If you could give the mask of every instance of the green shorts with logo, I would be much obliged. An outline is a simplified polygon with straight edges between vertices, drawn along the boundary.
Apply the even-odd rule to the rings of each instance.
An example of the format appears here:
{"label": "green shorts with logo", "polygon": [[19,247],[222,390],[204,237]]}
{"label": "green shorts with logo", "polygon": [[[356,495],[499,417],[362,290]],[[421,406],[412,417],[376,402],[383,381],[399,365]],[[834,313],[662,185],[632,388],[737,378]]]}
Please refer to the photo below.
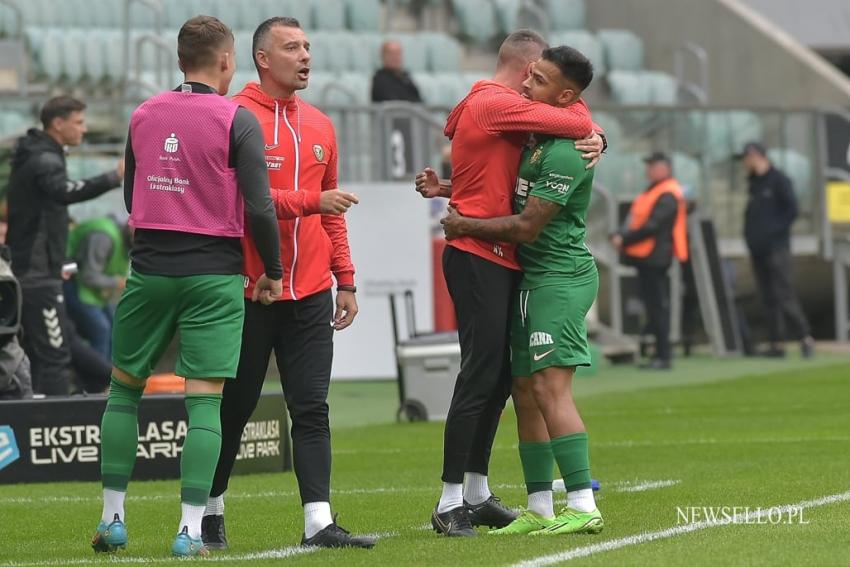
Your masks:
{"label": "green shorts with logo", "polygon": [[148,378],[178,330],[180,342],[175,372],[178,376],[195,379],[200,378],[215,379],[235,377],[239,360],[244,316],[244,278],[240,275],[204,275],[173,277],[139,274],[133,270],[116,309],[113,331],[112,360],[114,366],[137,378]]}
{"label": "green shorts with logo", "polygon": [[598,277],[594,272],[594,278],[583,278],[581,282],[547,285],[531,289],[521,289],[516,292],[511,325],[511,363],[513,376],[525,377],[549,367],[589,366],[591,362],[585,319],[587,313],[596,298],[598,290]]}

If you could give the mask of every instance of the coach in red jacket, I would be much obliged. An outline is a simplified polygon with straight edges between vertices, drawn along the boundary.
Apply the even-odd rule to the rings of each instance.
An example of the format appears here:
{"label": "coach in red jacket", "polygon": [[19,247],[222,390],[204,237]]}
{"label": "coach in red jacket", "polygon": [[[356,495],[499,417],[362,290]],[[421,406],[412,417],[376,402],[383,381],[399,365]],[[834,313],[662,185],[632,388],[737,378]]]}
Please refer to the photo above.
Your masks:
{"label": "coach in red jacket", "polygon": [[[264,21],[254,33],[252,50],[261,83],[250,83],[233,99],[256,116],[264,132],[266,158],[273,201],[277,211],[281,236],[281,261],[284,268],[282,300],[266,307],[247,301],[242,346],[236,380],[224,390],[222,408],[222,448],[203,524],[203,540],[210,549],[226,549],[223,496],[239,447],[243,430],[259,399],[271,354],[274,350],[291,419],[295,469],[305,516],[305,526],[302,544],[327,547],[373,547],[374,539],[352,536],[334,523],[329,502],[331,466],[331,452],[327,398],[331,369],[334,331],[348,327],[357,313],[354,277],[343,211],[358,200],[353,195],[337,190],[337,148],[333,125],[328,117],[294,94],[307,87],[310,65],[309,42],[296,19],[277,17]],[[245,296],[250,299],[253,287],[264,269],[253,247],[251,235],[247,233],[242,245],[245,256]],[[335,313],[331,289],[335,278],[337,286]]]}

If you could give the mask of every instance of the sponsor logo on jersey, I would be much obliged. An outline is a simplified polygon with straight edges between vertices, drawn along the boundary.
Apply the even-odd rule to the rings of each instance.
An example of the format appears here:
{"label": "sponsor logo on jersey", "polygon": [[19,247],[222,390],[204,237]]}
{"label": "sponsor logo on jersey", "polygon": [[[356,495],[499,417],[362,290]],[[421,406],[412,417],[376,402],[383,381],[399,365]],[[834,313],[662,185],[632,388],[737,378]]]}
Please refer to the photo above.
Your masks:
{"label": "sponsor logo on jersey", "polygon": [[176,138],[175,133],[171,133],[171,136],[165,139],[164,144],[164,151],[168,153],[174,153],[178,151],[179,145],[179,140]]}
{"label": "sponsor logo on jersey", "polygon": [[535,164],[540,161],[541,158],[543,153],[543,148],[541,147],[537,147],[533,152],[529,160],[530,164]]}
{"label": "sponsor logo on jersey", "polygon": [[515,191],[518,197],[527,197],[532,184],[529,181],[522,178],[518,178],[516,187]]}
{"label": "sponsor logo on jersey", "polygon": [[554,340],[550,334],[543,332],[533,332],[530,336],[529,347],[536,347],[541,346],[550,345],[554,344]]}
{"label": "sponsor logo on jersey", "polygon": [[269,170],[281,170],[285,157],[281,156],[266,155],[266,165]]}

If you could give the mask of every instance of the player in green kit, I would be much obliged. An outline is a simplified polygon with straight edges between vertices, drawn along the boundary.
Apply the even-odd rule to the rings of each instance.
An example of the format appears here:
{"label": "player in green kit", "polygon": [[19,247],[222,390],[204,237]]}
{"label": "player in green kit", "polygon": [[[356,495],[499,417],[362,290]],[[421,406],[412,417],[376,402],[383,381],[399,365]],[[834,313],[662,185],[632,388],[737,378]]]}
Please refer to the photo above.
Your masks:
{"label": "player in green kit", "polygon": [[[493,241],[519,242],[519,260],[525,274],[515,296],[511,334],[512,372],[514,377],[512,394],[518,422],[519,450],[528,492],[528,508],[512,524],[489,533],[547,535],[602,531],[603,520],[596,506],[591,487],[587,434],[572,397],[572,380],[576,367],[591,364],[584,319],[598,292],[598,275],[595,262],[585,244],[586,217],[591,197],[593,174],[571,140],[537,136],[523,154],[514,200],[515,215],[487,220],[462,217],[452,208],[442,221],[447,240],[466,235]],[[577,50],[563,46],[545,50],[524,85],[528,97],[557,106],[566,106],[576,101],[593,78],[592,64]],[[567,487],[567,506],[555,516],[551,485],[556,462]]]}

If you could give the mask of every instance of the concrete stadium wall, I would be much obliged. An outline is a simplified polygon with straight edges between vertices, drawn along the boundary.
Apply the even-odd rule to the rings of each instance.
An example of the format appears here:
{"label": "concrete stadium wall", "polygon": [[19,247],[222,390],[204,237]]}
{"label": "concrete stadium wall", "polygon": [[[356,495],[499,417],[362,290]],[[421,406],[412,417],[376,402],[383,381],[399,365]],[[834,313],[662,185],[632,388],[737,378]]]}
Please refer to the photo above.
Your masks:
{"label": "concrete stadium wall", "polygon": [[709,102],[713,104],[762,104],[776,106],[850,106],[850,79],[815,53],[798,42],[780,28],[751,8],[736,0],[593,0],[587,2],[588,24],[591,29],[610,28],[630,29],[644,38],[646,46],[646,64],[649,68],[673,72],[674,51],[687,41],[693,41],[708,51],[710,64],[709,85]]}

